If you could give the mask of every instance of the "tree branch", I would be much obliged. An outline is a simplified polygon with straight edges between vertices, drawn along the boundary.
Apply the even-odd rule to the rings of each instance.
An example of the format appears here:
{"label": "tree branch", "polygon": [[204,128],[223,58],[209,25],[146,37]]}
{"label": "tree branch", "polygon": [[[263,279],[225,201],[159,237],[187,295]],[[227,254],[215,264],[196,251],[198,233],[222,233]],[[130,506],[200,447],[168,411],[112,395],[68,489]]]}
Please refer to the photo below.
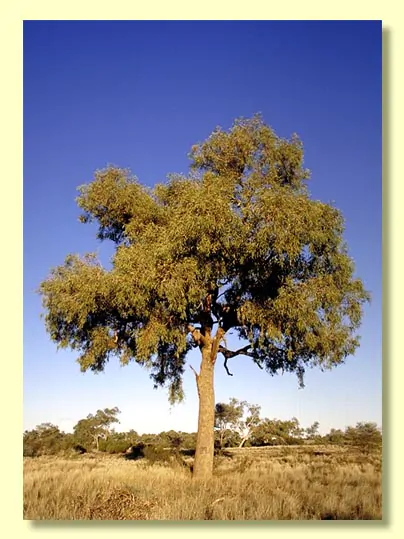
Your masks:
{"label": "tree branch", "polygon": [[224,336],[225,332],[224,328],[219,327],[213,341],[211,353],[211,362],[215,362],[218,351],[219,351],[220,343]]}
{"label": "tree branch", "polygon": [[206,344],[206,340],[205,336],[201,334],[200,330],[189,324],[187,328],[190,333],[191,333],[193,337],[195,342],[199,345],[202,343],[204,345]]}
{"label": "tree branch", "polygon": [[227,366],[227,362],[229,358],[225,358],[224,363],[224,367],[226,371],[229,376],[233,376],[232,372],[231,374]]}
{"label": "tree branch", "polygon": [[251,344],[249,344],[244,347],[236,351],[232,351],[222,346],[219,346],[218,352],[222,353],[226,359],[226,360],[234,357],[238,355],[246,355],[251,357],[255,357],[254,356],[253,354],[248,352],[249,348],[251,348]]}
{"label": "tree branch", "polygon": [[261,370],[264,368],[260,364],[255,356],[252,352],[247,352],[251,347],[250,343],[244,347],[236,351],[232,351],[222,346],[219,345],[218,352],[222,353],[225,359],[224,363],[224,367],[226,371],[229,376],[234,376],[230,372],[227,366],[227,361],[232,358],[238,355],[245,355],[251,357]]}
{"label": "tree branch", "polygon": [[258,359],[252,356],[250,357],[253,357],[253,360],[256,365],[262,370],[263,370],[263,366],[258,362]]}
{"label": "tree branch", "polygon": [[197,382],[198,381],[199,375],[195,369],[194,369],[192,365],[189,365],[191,370],[194,372]]}

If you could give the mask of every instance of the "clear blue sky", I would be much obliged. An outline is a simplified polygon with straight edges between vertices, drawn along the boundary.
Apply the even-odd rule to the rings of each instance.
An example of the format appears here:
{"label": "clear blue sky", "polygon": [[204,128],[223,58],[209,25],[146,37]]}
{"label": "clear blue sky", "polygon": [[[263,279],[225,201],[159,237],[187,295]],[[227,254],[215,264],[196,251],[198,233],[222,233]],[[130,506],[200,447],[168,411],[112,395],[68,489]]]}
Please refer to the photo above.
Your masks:
{"label": "clear blue sky", "polygon": [[[172,429],[195,432],[197,423],[197,399],[194,376],[188,368],[184,378],[186,401],[170,409],[165,389],[154,391],[148,373],[135,364],[121,368],[117,362],[109,364],[104,374],[81,373],[73,352],[59,350],[50,342],[40,319],[41,305],[35,290],[52,267],[62,263],[66,254],[98,250],[104,260],[112,254],[111,247],[95,240],[94,228],[77,222],[76,186],[91,181],[94,170],[112,164],[130,168],[148,186],[164,180],[169,172],[188,172],[187,154],[193,144],[206,138],[217,124],[227,128],[235,118],[259,112],[281,137],[297,131],[305,145],[305,165],[313,172],[309,187],[313,196],[341,208],[346,220],[346,239],[359,274],[373,298],[365,313],[360,350],[342,366],[330,372],[308,371],[305,390],[299,390],[295,376],[269,377],[244,356],[232,359],[233,378],[227,376],[219,361],[216,370],[216,401],[227,401],[231,396],[261,405],[263,416],[286,419],[296,416],[304,427],[318,420],[322,432],[367,420],[381,424],[381,304],[381,22],[73,22],[24,22],[24,430],[49,420],[67,431],[81,418],[103,407],[118,406],[122,411],[120,429],[153,432]],[[189,359],[197,367],[197,355]]]}

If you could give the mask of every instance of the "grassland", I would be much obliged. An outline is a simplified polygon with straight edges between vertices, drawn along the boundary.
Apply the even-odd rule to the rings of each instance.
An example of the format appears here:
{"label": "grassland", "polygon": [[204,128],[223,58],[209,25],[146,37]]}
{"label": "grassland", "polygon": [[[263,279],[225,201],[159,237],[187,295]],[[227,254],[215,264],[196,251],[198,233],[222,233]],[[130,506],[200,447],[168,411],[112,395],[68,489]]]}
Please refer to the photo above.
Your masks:
{"label": "grassland", "polygon": [[146,460],[129,461],[120,456],[98,455],[82,455],[74,458],[44,457],[24,459],[24,518],[30,520],[257,520],[371,520],[382,519],[381,452],[365,453],[357,448],[331,447],[285,447],[232,449],[222,456],[216,458],[214,477],[207,483],[193,481],[189,467],[176,463],[150,465]]}

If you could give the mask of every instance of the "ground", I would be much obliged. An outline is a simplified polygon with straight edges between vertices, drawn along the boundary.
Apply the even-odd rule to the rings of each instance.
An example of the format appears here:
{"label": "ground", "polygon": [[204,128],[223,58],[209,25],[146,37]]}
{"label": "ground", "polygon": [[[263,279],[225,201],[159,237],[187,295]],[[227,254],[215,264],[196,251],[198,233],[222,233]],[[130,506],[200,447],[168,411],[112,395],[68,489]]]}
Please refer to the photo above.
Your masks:
{"label": "ground", "polygon": [[276,447],[231,449],[215,459],[214,477],[207,483],[193,480],[189,466],[180,465],[178,461],[150,464],[146,459],[128,460],[121,455],[117,456],[88,454],[71,457],[41,457],[24,459],[24,519],[33,520],[267,520],[372,520],[382,518],[381,452],[349,447],[316,446]]}

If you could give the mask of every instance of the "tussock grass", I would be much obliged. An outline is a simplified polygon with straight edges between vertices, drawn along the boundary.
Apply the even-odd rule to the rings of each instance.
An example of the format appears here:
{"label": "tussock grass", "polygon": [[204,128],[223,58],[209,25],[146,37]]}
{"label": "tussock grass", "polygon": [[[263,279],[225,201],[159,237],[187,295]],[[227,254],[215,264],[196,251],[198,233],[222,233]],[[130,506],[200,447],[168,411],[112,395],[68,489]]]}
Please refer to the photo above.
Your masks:
{"label": "tussock grass", "polygon": [[365,454],[352,448],[348,449],[287,447],[230,450],[223,456],[216,458],[214,477],[208,482],[193,481],[190,469],[175,463],[150,466],[145,460],[131,461],[105,455],[96,457],[84,455],[76,459],[45,457],[24,459],[24,518],[31,520],[87,520],[244,520],[381,519],[381,453]]}

